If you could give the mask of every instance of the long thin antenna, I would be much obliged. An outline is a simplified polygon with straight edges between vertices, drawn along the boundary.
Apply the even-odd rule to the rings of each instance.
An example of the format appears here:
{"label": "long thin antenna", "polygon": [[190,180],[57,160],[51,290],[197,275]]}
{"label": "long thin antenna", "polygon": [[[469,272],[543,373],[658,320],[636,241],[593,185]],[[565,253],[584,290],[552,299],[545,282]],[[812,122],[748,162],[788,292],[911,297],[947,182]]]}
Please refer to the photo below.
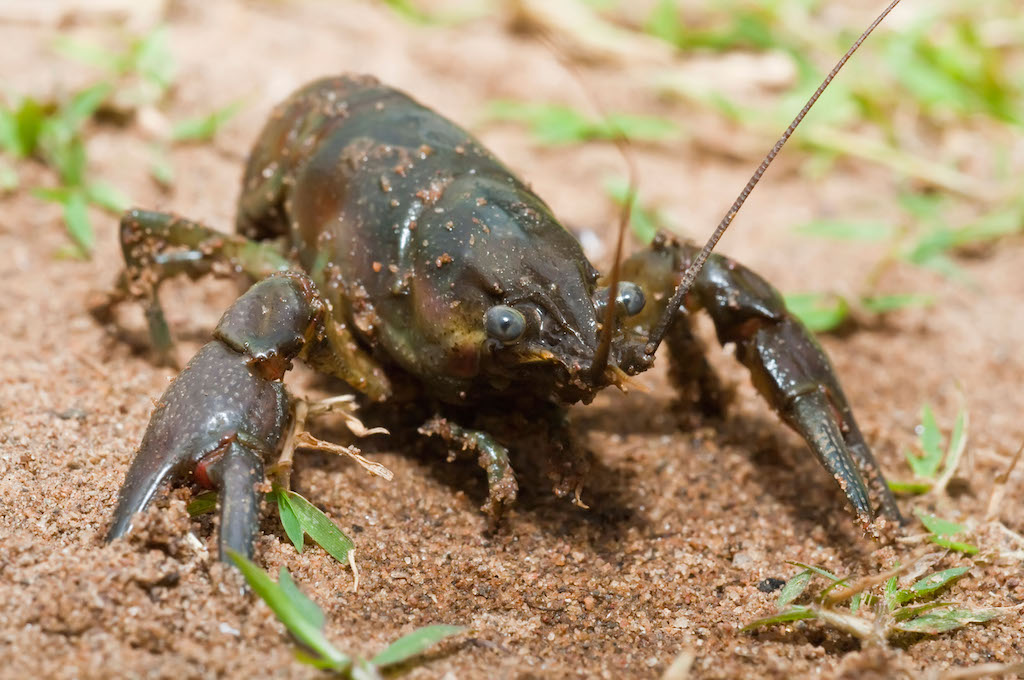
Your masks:
{"label": "long thin antenna", "polygon": [[636,166],[630,150],[628,137],[606,110],[599,98],[585,83],[583,76],[572,62],[568,60],[555,43],[554,39],[546,29],[539,29],[538,38],[552,53],[565,70],[573,77],[594,109],[612,131],[612,140],[627,166],[628,176],[628,188],[621,210],[613,264],[609,278],[608,295],[601,324],[601,336],[591,364],[590,374],[595,382],[601,377],[607,368],[616,320],[616,305],[620,280],[622,253],[624,247],[625,233],[629,224],[637,192],[638,181]]}
{"label": "long thin antenna", "polygon": [[824,91],[850,58],[873,31],[898,4],[900,0],[893,0],[859,37],[828,74],[761,163],[697,256],[688,266],[669,303],[657,324],[651,331],[644,352],[649,355],[654,354],[684,297],[692,286],[696,278],[713,249],[729,226],[768,167]]}

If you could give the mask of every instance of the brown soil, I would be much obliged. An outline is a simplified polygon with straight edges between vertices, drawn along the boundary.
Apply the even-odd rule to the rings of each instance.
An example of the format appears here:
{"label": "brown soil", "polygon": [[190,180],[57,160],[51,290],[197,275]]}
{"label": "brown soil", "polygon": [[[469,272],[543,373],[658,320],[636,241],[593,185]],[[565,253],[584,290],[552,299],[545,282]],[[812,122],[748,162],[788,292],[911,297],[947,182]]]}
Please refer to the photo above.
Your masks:
{"label": "brown soil", "polygon": [[[361,583],[354,594],[352,574],[315,547],[298,556],[274,521],[266,520],[256,557],[270,571],[285,565],[327,614],[327,635],[343,649],[368,654],[421,624],[462,623],[473,632],[439,647],[408,672],[410,677],[655,677],[683,652],[694,654],[692,677],[913,677],[929,669],[1021,660],[1024,642],[1018,615],[933,638],[909,638],[890,648],[870,648],[815,621],[743,634],[743,624],[773,612],[776,595],[760,592],[758,582],[795,573],[786,559],[816,564],[842,574],[871,574],[923,551],[919,543],[876,543],[862,536],[833,481],[757,397],[742,370],[710,342],[713,361],[737,393],[727,419],[680,426],[663,368],[644,376],[632,395],[604,394],[590,407],[572,409],[575,430],[597,459],[583,496],[588,512],[556,498],[529,460],[520,461],[523,493],[496,532],[479,509],[487,490],[473,460],[454,463],[387,447],[371,455],[396,473],[390,484],[345,461],[300,454],[294,486],[329,512],[357,541]],[[20,191],[0,200],[0,337],[0,677],[308,677],[314,672],[296,662],[282,627],[263,604],[238,594],[234,577],[211,557],[212,526],[187,519],[183,490],[151,512],[130,540],[103,545],[114,499],[152,408],[172,374],[97,324],[86,310],[91,294],[109,288],[120,265],[115,218],[94,212],[98,250],[89,263],[54,258],[66,240],[57,208]],[[175,2],[169,20],[180,77],[167,117],[178,120],[242,98],[246,105],[213,144],[176,148],[170,156],[178,178],[164,194],[146,176],[148,140],[139,124],[91,130],[92,172],[124,189],[141,206],[175,210],[229,229],[245,152],[273,103],[314,76],[346,71],[373,73],[468,126],[544,195],[566,222],[610,234],[615,211],[602,196],[605,178],[622,174],[622,159],[608,146],[539,150],[517,127],[480,125],[484,103],[495,97],[562,100],[585,107],[585,96],[547,50],[492,17],[453,28],[416,28],[371,3]],[[971,409],[971,457],[952,496],[901,501],[905,513],[919,506],[951,518],[983,518],[994,478],[1024,437],[1020,393],[1024,380],[1023,241],[1016,239],[963,264],[974,285],[952,284],[922,270],[898,269],[883,282],[894,291],[929,290],[941,301],[933,309],[904,311],[853,335],[823,338],[882,466],[894,477],[909,477],[901,451],[913,441],[920,403],[929,399],[947,420],[956,409],[958,383]],[[787,290],[854,289],[879,253],[794,236],[790,225],[823,215],[885,218],[894,214],[897,189],[887,171],[846,163],[814,181],[800,174],[802,156],[793,152],[769,176],[722,247]],[[735,131],[700,132],[707,116],[658,102],[643,88],[649,68],[638,62],[587,66],[583,78],[609,107],[669,114],[692,130],[690,140],[636,148],[642,192],[677,216],[695,238],[708,232],[756,162],[756,151],[740,160],[722,155]],[[4,90],[47,96],[86,81],[91,72],[51,52],[55,34],[110,37],[113,25],[102,11],[84,8],[57,24],[50,3],[14,3],[0,17]],[[1019,546],[989,524],[976,536],[988,559],[945,556],[938,566],[974,565],[947,597],[973,606],[1011,606],[1024,600]],[[180,282],[169,285],[165,298],[183,357],[198,346],[235,293],[231,284]],[[1016,533],[1024,531],[1019,468],[997,518]],[[25,186],[53,181],[43,168],[21,165]],[[313,395],[324,391],[302,374],[289,381]],[[183,538],[190,530],[207,548],[197,551]],[[141,314],[126,322],[141,335]]]}

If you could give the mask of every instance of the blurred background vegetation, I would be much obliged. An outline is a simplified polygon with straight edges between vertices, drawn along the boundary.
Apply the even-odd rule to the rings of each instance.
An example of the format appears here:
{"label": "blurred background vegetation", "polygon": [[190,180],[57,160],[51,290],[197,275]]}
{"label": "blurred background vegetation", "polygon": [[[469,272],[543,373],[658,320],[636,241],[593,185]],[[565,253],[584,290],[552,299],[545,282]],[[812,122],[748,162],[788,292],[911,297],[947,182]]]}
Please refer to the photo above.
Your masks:
{"label": "blurred background vegetation", "polygon": [[[876,287],[884,272],[896,264],[927,268],[966,285],[971,283],[960,263],[964,256],[984,253],[995,241],[1024,230],[1021,133],[1024,122],[1024,17],[1018,0],[991,0],[982,4],[937,0],[906,0],[838,77],[791,143],[789,153],[801,152],[800,169],[811,181],[845,159],[854,158],[891,172],[900,186],[898,209],[889,220],[825,219],[794,226],[803,237],[866,244],[884,253],[854,293],[813,292],[789,295],[789,303],[816,330],[829,330],[855,319],[931,302],[931,296],[914,292],[880,294]],[[503,20],[512,30],[543,37],[577,62],[649,59],[643,87],[669,106],[716,116],[736,130],[737,145],[767,149],[866,22],[866,9],[823,0],[374,0],[417,27],[472,30],[473,22]],[[159,24],[145,34],[123,35],[115,48],[58,37],[52,47],[62,58],[92,67],[97,77],[86,86],[47,101],[0,89],[0,193],[27,188],[41,199],[61,203],[71,243],[60,255],[88,257],[94,238],[86,207],[92,204],[115,215],[130,202],[124,191],[90,175],[85,142],[91,126],[141,118],[151,134],[150,173],[165,188],[175,181],[166,153],[171,145],[209,141],[242,105],[237,101],[186,120],[166,121],[161,111],[177,82],[174,58],[167,45],[167,27]],[[601,116],[559,102],[492,100],[482,113],[487,121],[509,121],[527,127],[538,146],[609,142],[621,131],[633,142],[655,144],[700,134],[683,128],[684,116],[612,110]],[[743,59],[735,68],[760,71],[751,78],[770,94],[754,101],[725,78],[695,78],[682,65],[710,58],[721,60],[733,55]],[[631,225],[638,240],[646,242],[658,228],[678,229],[644,194],[642,186]],[[20,167],[25,162],[41,163],[53,169],[52,184],[22,188]],[[625,180],[608,182],[608,199],[620,203],[627,197]]]}

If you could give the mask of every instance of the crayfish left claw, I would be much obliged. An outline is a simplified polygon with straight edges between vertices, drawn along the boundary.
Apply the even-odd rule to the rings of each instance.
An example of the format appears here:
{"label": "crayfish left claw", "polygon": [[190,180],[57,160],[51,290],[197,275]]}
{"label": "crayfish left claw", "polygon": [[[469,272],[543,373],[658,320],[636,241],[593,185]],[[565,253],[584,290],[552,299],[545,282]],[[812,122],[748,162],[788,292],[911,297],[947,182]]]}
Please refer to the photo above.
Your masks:
{"label": "crayfish left claw", "polygon": [[822,464],[836,480],[849,500],[859,519],[867,525],[875,518],[868,489],[855,461],[847,447],[840,427],[833,417],[826,396],[821,391],[813,391],[796,397],[783,414],[783,418],[802,436]]}
{"label": "crayfish left claw", "polygon": [[285,273],[269,277],[255,284],[226,311],[214,332],[215,340],[203,346],[169,387],[156,407],[138,452],[127,474],[107,537],[109,541],[129,533],[133,516],[144,509],[167,479],[192,473],[199,484],[220,489],[220,558],[226,560],[228,548],[250,557],[258,526],[260,495],[257,488],[264,480],[264,459],[279,451],[292,416],[290,400],[280,380],[292,361],[321,330],[324,307],[311,281],[303,274]]}

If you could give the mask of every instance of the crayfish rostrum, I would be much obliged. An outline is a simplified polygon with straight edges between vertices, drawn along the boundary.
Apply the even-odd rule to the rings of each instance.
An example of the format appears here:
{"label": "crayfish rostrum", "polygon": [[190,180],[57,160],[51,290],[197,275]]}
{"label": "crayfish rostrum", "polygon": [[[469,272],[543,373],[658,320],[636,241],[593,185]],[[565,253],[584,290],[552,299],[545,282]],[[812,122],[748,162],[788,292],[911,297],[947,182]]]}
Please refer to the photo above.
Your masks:
{"label": "crayfish rostrum", "polygon": [[620,264],[620,277],[605,282],[545,203],[465,130],[369,76],[342,76],[312,82],[275,109],[248,159],[237,215],[237,235],[228,235],[173,215],[133,210],[123,216],[120,235],[127,265],[119,284],[120,296],[143,300],[154,344],[166,350],[171,342],[157,297],[158,285],[169,276],[242,273],[258,282],[227,310],[210,342],[189,363],[161,399],[122,488],[109,538],[121,537],[167,477],[193,475],[197,482],[221,489],[220,546],[251,556],[265,465],[281,451],[295,422],[293,402],[279,381],[295,359],[341,379],[369,401],[384,401],[411,392],[436,413],[420,430],[479,454],[491,488],[487,510],[495,515],[516,496],[517,487],[504,442],[457,417],[476,407],[513,410],[557,424],[566,404],[589,401],[600,390],[648,369],[653,364],[652,329],[664,315],[673,379],[683,389],[698,392],[697,406],[709,412],[723,408],[722,391],[691,330],[690,311],[708,311],[722,343],[735,343],[737,358],[750,369],[755,386],[781,418],[799,433],[842,488],[859,518],[867,523],[880,516],[898,520],[899,512],[823,350],[764,279],[731,259],[712,254],[679,305],[668,310],[672,294],[698,249],[667,234]]}

